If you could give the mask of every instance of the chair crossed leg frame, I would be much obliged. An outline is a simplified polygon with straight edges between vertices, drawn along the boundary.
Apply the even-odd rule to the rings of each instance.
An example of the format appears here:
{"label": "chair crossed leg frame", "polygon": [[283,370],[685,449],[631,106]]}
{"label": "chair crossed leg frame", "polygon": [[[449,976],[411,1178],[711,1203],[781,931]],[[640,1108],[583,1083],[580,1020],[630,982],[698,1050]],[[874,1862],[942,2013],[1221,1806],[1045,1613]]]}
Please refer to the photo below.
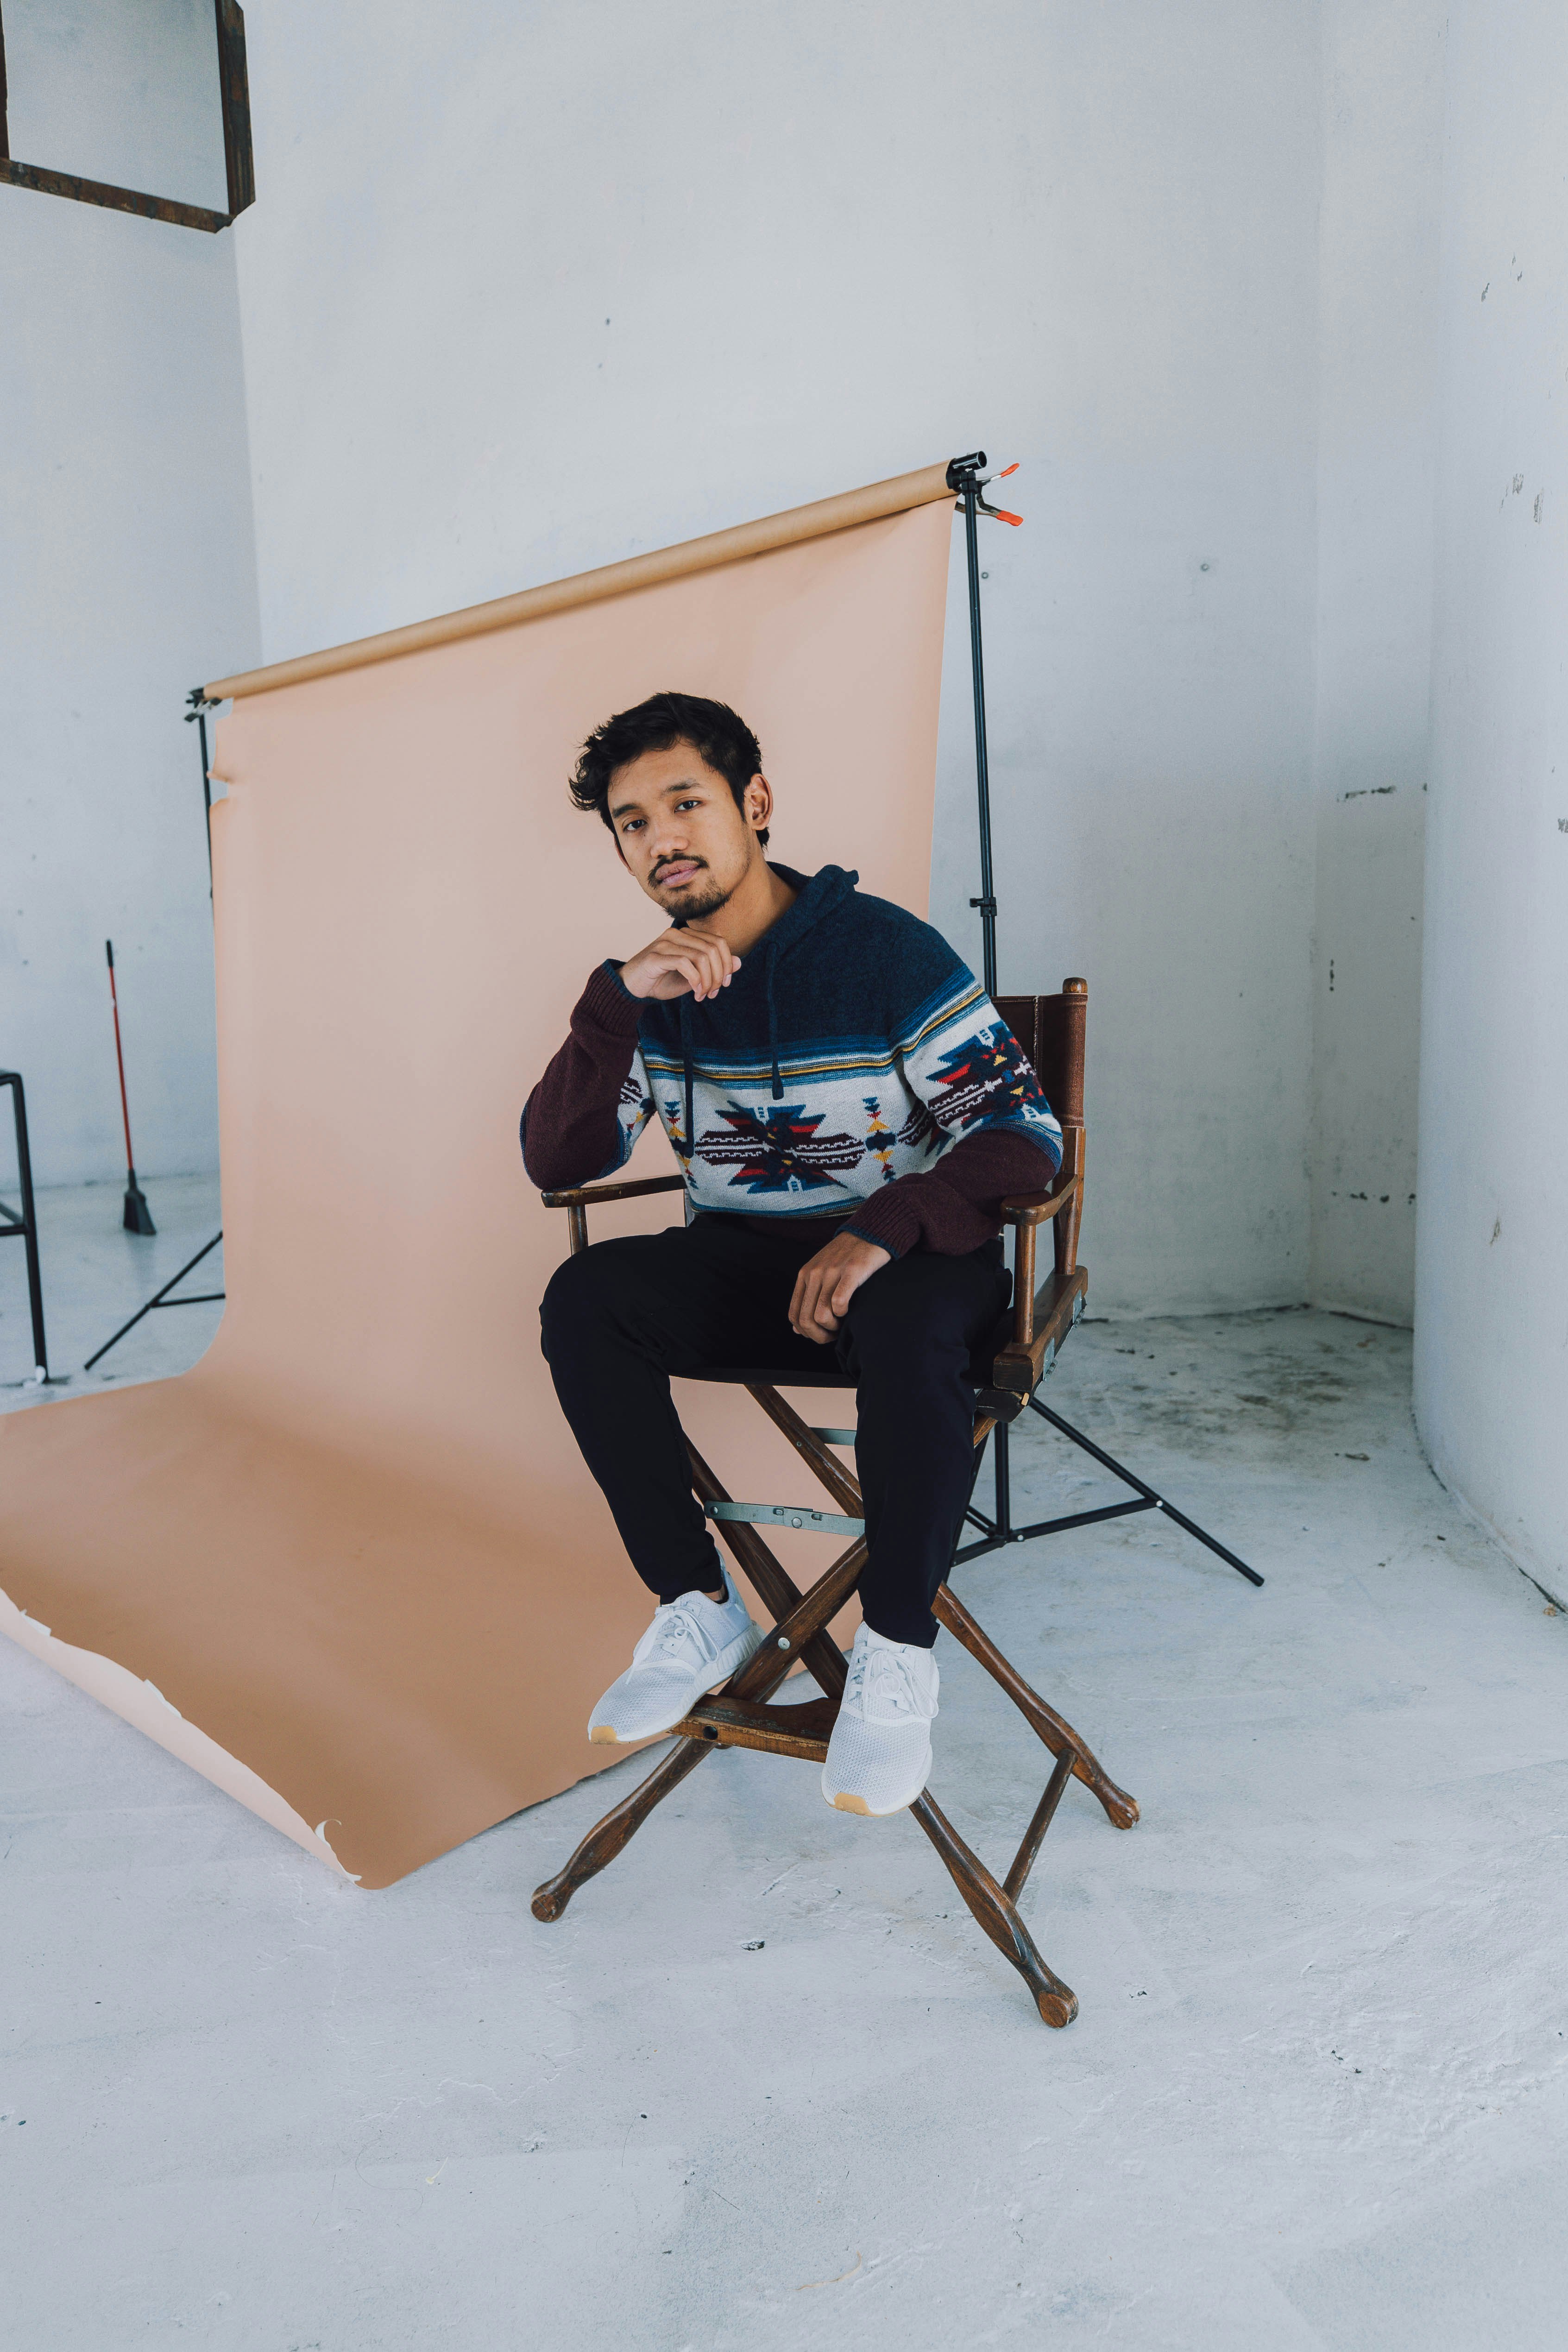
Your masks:
{"label": "chair crossed leg frame", "polygon": [[[592,1828],[561,1871],[537,1890],[530,1907],[541,1922],[559,1919],[576,1889],[612,1862],[662,1801],[716,1748],[740,1747],[822,1762],[846,1680],[846,1661],[825,1629],[857,1585],[867,1554],[861,1533],[804,1595],[756,1530],[757,1517],[810,1525],[815,1514],[734,1504],[688,1439],[694,1488],[775,1622],[760,1647],[718,1694],[705,1699],[674,1729],[678,1744],[632,1792]],[[1076,1778],[1096,1796],[1113,1827],[1129,1828],[1139,1819],[1136,1802],[1110,1780],[1078,1733],[1025,1682],[945,1582],[932,1603],[937,1621],[974,1656],[1009,1697],[1054,1759],[1054,1769],[1004,1880],[993,1876],[926,1791],[908,1810],[933,1843],[979,1926],[1028,1984],[1042,2021],[1057,2028],[1071,2022],[1079,2009],[1075,1993],[1046,1966],[1017,1906],[1070,1778]],[[759,1385],[747,1390],[842,1508],[858,1522],[862,1496],[855,1477],[776,1390]],[[813,1674],[824,1696],[784,1707],[768,1703],[798,1659]],[[977,1451],[993,1424],[984,1413],[975,1424]]]}

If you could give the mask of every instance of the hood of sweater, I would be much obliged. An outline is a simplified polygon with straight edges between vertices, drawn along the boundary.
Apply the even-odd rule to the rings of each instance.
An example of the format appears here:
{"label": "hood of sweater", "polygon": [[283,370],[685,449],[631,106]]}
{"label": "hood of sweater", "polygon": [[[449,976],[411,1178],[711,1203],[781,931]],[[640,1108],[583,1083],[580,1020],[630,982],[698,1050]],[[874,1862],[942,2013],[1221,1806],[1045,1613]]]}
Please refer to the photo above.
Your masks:
{"label": "hood of sweater", "polygon": [[688,993],[676,1000],[684,1081],[685,1113],[684,1130],[689,1150],[694,1131],[695,1044],[700,1022],[705,1032],[727,1042],[739,1036],[753,1037],[765,1028],[773,1100],[782,1100],[784,1090],[780,1068],[777,987],[779,965],[801,941],[853,894],[859,873],[827,864],[810,878],[774,860],[770,868],[798,894],[790,906],[741,961],[741,967],[721,995],[698,1007]]}

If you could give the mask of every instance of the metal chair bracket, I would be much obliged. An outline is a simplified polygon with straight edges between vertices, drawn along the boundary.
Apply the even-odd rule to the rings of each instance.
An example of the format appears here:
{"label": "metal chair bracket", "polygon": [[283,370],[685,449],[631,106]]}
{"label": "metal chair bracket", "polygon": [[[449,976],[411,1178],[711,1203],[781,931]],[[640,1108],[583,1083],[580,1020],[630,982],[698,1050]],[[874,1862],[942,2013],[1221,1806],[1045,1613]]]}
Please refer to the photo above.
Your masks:
{"label": "metal chair bracket", "polygon": [[782,1526],[810,1531],[858,1537],[864,1534],[864,1518],[813,1510],[803,1507],[713,1501],[704,1504],[705,1515],[713,1520]]}

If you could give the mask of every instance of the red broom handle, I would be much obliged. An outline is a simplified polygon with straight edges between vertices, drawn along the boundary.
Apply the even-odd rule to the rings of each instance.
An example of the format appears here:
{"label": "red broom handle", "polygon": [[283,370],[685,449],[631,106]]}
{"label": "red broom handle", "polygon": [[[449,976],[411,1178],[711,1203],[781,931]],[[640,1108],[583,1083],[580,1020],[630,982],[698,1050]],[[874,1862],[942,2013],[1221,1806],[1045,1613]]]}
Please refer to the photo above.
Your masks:
{"label": "red broom handle", "polygon": [[114,961],[111,940],[106,940],[106,951],[110,982],[117,1058],[128,1166],[128,1170],[133,1176],[134,1169],[123,1065]]}

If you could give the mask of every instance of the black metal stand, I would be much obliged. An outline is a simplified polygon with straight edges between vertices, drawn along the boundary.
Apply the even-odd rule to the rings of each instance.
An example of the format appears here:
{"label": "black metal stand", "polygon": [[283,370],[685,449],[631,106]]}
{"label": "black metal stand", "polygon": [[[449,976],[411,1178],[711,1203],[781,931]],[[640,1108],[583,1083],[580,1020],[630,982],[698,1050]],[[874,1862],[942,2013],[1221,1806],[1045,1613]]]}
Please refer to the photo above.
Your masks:
{"label": "black metal stand", "polygon": [[[89,1370],[150,1312],[159,1307],[222,1301],[227,1293],[195,1294],[184,1298],[170,1298],[166,1294],[223,1239],[221,1228],[194,1257],[84,1363],[83,1370]],[[214,706],[207,700],[202,688],[196,688],[187,697],[186,722],[198,724],[206,837],[209,861],[209,898],[213,898],[213,871],[211,825],[211,798],[205,713]]]}
{"label": "black metal stand", "polygon": [[1263,1586],[1263,1578],[1151,1487],[1036,1398],[1030,1399],[1030,1407],[1136,1493],[1137,1499],[1062,1516],[1017,1528],[1011,1525],[1008,1423],[998,1423],[993,1432],[996,1480],[996,1517],[991,1519],[971,1507],[965,1517],[983,1531],[981,1540],[962,1547],[954,1554],[956,1565],[1010,1544],[1150,1510],[1158,1510],[1217,1555],[1256,1587]]}
{"label": "black metal stand", "polygon": [[[955,1566],[1010,1544],[1148,1510],[1159,1510],[1257,1587],[1265,1580],[1147,1485],[1033,1396],[1030,1407],[1136,1493],[1137,1499],[1015,1528],[1011,1519],[1009,1424],[998,1421],[991,1433],[995,1493],[994,1517],[988,1518],[970,1507],[965,1517],[982,1531],[981,1540],[962,1547],[955,1553]],[[981,918],[983,982],[993,1002],[997,994],[996,931],[998,907],[994,886],[982,643],[977,519],[981,512],[1009,522],[1017,520],[988,504],[980,493],[991,477],[985,474],[986,454],[980,450],[949,463],[946,477],[962,507],[965,521],[976,749],[981,895],[968,901]]]}
{"label": "black metal stand", "polygon": [[19,1215],[0,1201],[0,1238],[21,1237],[25,1244],[35,1359],[34,1379],[41,1385],[49,1382],[36,1211],[32,1180],[23,1078],[18,1072],[0,1070],[0,1087],[8,1087],[12,1093],[21,1207]]}
{"label": "black metal stand", "polygon": [[998,514],[980,495],[987,455],[981,450],[950,462],[946,472],[949,484],[959,495],[965,517],[978,814],[981,895],[968,901],[980,913],[982,930],[982,980],[988,997],[997,996],[996,933],[998,905],[994,891],[977,538],[977,513]]}
{"label": "black metal stand", "polygon": [[217,707],[207,700],[202,688],[191,689],[186,698],[189,706],[184,715],[185,723],[196,723],[198,727],[207,845],[209,863],[209,898],[213,898],[214,881],[211,829],[211,795],[205,714],[208,709]]}
{"label": "black metal stand", "polygon": [[196,1294],[181,1298],[172,1298],[167,1296],[223,1238],[221,1227],[219,1232],[172,1277],[84,1363],[83,1370],[88,1371],[148,1314],[157,1308],[181,1307],[188,1304],[213,1303],[223,1300],[227,1293]]}

